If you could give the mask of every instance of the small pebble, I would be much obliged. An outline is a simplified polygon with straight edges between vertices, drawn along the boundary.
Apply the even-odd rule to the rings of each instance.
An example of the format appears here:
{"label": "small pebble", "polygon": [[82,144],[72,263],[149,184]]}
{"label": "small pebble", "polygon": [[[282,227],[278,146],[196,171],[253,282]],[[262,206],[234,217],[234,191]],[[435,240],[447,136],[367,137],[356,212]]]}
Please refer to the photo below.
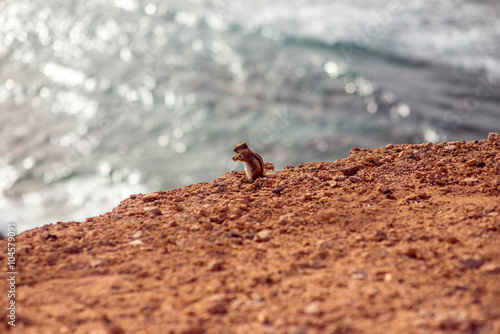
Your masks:
{"label": "small pebble", "polygon": [[258,242],[266,242],[270,240],[271,238],[272,233],[271,230],[265,229],[255,234],[255,241]]}
{"label": "small pebble", "polygon": [[156,200],[160,198],[160,194],[156,193],[157,192],[152,192],[147,194],[142,197],[142,201],[145,202]]}
{"label": "small pebble", "polygon": [[304,199],[305,200],[311,200],[313,199],[313,195],[310,193],[306,193],[306,195],[305,193],[303,197]]}
{"label": "small pebble", "polygon": [[269,317],[265,314],[263,313],[259,313],[257,319],[258,322],[264,324],[268,324],[270,322]]}
{"label": "small pebble", "polygon": [[469,160],[465,162],[465,165],[468,166],[474,166],[478,163],[476,159],[471,159],[473,160]]}
{"label": "small pebble", "polygon": [[416,171],[418,172],[415,172],[415,177],[418,178],[422,178],[426,176],[426,173],[420,172]]}
{"label": "small pebble", "polygon": [[283,190],[283,187],[277,187],[273,189],[272,192],[276,194],[276,195],[280,195],[282,190]]}
{"label": "small pebble", "polygon": [[305,314],[314,315],[319,315],[321,312],[320,304],[318,301],[314,301],[305,306],[303,310]]}
{"label": "small pebble", "polygon": [[411,258],[415,258],[414,259],[418,257],[418,252],[416,248],[410,247],[412,248],[408,248],[408,249],[405,253],[405,255]]}
{"label": "small pebble", "polygon": [[491,274],[500,274],[500,264],[490,263],[491,264],[487,264],[481,267],[482,271]]}
{"label": "small pebble", "polygon": [[464,179],[463,179],[461,183],[465,185],[473,186],[476,183],[480,181],[476,178],[466,178]]}
{"label": "small pebble", "polygon": [[446,242],[451,244],[455,244],[459,243],[459,241],[456,237],[452,236],[450,236],[445,239]]}
{"label": "small pebble", "polygon": [[387,239],[387,237],[386,233],[380,230],[377,230],[373,238],[373,240],[377,241],[379,242]]}
{"label": "small pebble", "polygon": [[286,225],[288,221],[288,217],[286,215],[282,215],[278,220],[278,224],[281,225]]}
{"label": "small pebble", "polygon": [[343,174],[347,176],[351,176],[357,173],[361,168],[361,166],[357,165],[352,167],[346,168],[345,168],[341,170]]}
{"label": "small pebble", "polygon": [[418,198],[423,199],[427,199],[431,197],[431,196],[426,193],[422,192],[420,193],[418,193],[417,196]]}
{"label": "small pebble", "polygon": [[80,252],[80,247],[77,246],[79,245],[74,244],[70,244],[64,248],[64,252],[70,254],[76,254]]}
{"label": "small pebble", "polygon": [[360,183],[362,180],[360,178],[355,176],[352,176],[348,179],[353,183]]}
{"label": "small pebble", "polygon": [[148,207],[148,212],[151,216],[155,217],[156,216],[161,216],[161,210],[154,206],[155,207],[149,208]]}
{"label": "small pebble", "polygon": [[473,255],[475,256],[466,256],[462,257],[459,261],[460,266],[461,266],[467,269],[474,269],[478,268],[483,264],[484,260],[481,256],[477,255]]}
{"label": "small pebble", "polygon": [[349,272],[351,279],[362,280],[364,280],[368,274],[368,272],[364,269],[351,269]]}
{"label": "small pebble", "polygon": [[134,240],[128,243],[131,246],[139,246],[144,244],[145,243],[141,240],[139,239],[135,239],[137,240]]}
{"label": "small pebble", "polygon": [[209,298],[206,307],[207,312],[213,314],[225,314],[227,310],[227,306],[228,302],[224,297],[223,295],[219,294],[218,294]]}
{"label": "small pebble", "polygon": [[217,271],[221,271],[223,268],[223,262],[219,260],[215,259],[214,258],[207,266],[207,270],[210,271],[214,272]]}
{"label": "small pebble", "polygon": [[365,240],[365,238],[361,235],[359,234],[354,237],[355,241],[360,242]]}

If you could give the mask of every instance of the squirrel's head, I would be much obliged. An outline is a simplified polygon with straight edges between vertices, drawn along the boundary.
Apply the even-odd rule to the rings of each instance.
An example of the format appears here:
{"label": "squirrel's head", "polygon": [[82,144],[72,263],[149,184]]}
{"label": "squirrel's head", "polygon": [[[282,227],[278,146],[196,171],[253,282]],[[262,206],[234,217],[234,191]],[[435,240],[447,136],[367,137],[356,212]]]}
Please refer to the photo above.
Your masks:
{"label": "squirrel's head", "polygon": [[234,152],[239,153],[244,152],[242,151],[248,150],[248,147],[246,143],[242,142],[238,144],[235,147]]}

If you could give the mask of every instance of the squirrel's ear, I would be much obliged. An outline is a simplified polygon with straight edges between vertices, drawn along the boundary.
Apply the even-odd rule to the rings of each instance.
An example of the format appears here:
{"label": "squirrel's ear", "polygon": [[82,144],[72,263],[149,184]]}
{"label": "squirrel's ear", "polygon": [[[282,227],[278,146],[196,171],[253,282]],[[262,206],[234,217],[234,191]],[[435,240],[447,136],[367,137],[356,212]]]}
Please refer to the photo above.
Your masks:
{"label": "squirrel's ear", "polygon": [[238,144],[237,144],[235,148],[235,150],[243,149],[247,149],[248,147],[246,143],[242,142]]}

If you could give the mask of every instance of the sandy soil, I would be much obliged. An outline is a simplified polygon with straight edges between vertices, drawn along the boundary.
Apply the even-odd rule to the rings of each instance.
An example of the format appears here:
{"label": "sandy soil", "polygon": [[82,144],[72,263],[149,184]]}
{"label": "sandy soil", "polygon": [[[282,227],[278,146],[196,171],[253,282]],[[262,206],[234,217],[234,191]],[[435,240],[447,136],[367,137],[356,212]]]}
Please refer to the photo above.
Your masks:
{"label": "sandy soil", "polygon": [[[491,134],[485,141],[389,146],[372,149],[352,149],[349,157],[339,161],[308,163],[289,167],[249,184],[243,172],[229,172],[210,183],[201,183],[163,192],[133,195],[121,202],[112,212],[80,222],[61,222],[24,232],[17,237],[17,318],[15,328],[2,323],[0,330],[15,333],[288,333],[500,333],[500,134]],[[7,286],[1,284],[0,305],[7,305]],[[6,251],[0,256],[1,264],[7,263]],[[0,245],[5,250],[8,242],[4,239]]]}

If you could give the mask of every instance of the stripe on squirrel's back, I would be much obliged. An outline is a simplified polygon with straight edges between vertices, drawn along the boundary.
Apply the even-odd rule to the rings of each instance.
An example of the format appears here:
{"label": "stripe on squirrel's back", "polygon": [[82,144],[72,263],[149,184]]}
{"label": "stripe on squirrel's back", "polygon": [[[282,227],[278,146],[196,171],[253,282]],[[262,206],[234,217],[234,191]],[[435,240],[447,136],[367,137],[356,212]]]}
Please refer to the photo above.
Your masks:
{"label": "stripe on squirrel's back", "polygon": [[257,158],[260,164],[262,171],[264,171],[264,164],[263,160],[260,155],[254,152],[254,154]]}

